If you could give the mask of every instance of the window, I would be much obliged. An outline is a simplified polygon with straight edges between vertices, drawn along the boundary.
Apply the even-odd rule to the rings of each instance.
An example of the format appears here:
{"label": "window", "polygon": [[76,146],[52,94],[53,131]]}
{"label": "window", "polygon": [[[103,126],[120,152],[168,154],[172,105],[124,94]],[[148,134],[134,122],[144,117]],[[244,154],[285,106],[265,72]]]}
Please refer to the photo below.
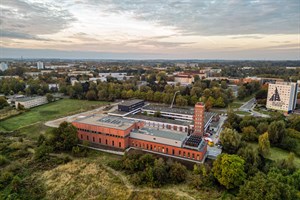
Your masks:
{"label": "window", "polygon": [[107,146],[108,143],[107,138],[105,143]]}
{"label": "window", "polygon": [[89,140],[89,136],[87,136],[87,140]]}
{"label": "window", "polygon": [[186,157],[186,152],[183,152],[183,157]]}
{"label": "window", "polygon": [[172,155],[176,154],[175,153],[173,148],[172,151]]}
{"label": "window", "polygon": [[179,156],[181,156],[181,151],[179,151]]}
{"label": "window", "polygon": [[99,143],[101,143],[101,138],[99,138]]}
{"label": "window", "polygon": [[166,148],[166,153],[168,153],[168,148]]}
{"label": "window", "polygon": [[190,152],[188,152],[188,158],[190,158]]}
{"label": "window", "polygon": [[114,146],[114,141],[112,141],[112,146]]}
{"label": "window", "polygon": [[121,142],[119,142],[119,146],[121,149]]}
{"label": "window", "polygon": [[93,142],[95,142],[95,138],[93,136]]}
{"label": "window", "polygon": [[81,139],[83,139],[83,135],[81,133],[80,137],[81,135]]}

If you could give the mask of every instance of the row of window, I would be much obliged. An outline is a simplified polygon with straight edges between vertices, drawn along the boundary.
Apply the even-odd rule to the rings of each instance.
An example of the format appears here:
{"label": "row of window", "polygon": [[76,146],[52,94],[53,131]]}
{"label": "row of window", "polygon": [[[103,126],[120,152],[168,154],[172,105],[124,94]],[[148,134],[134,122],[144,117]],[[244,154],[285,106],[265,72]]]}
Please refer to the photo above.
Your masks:
{"label": "row of window", "polygon": [[[115,142],[113,139],[109,145],[109,142],[106,138],[105,140],[105,143],[102,143],[102,139],[100,137],[97,142],[96,139],[95,141],[95,137],[92,137],[92,142],[96,143],[99,142],[97,143],[108,145],[114,147],[115,147]],[[86,136],[86,140],[88,140],[89,142],[90,139],[88,135]],[[81,140],[84,140],[83,137],[82,133],[80,136]],[[121,148],[121,143],[120,141],[118,147]]]}
{"label": "row of window", "polygon": [[151,145],[139,142],[137,143],[136,144],[133,140],[132,145],[132,147],[138,147],[140,148],[149,150],[154,151],[160,152],[168,154],[183,157],[187,157],[185,158],[200,160],[200,154],[196,154],[184,151],[179,150],[178,153],[178,155],[175,154],[175,150],[173,149],[170,150],[170,152],[168,147],[165,148],[160,146],[152,145],[151,143]]}
{"label": "row of window", "polygon": [[81,131],[89,133],[98,134],[105,134],[107,136],[119,138],[124,138],[122,136],[110,134],[106,133],[107,134],[99,132],[91,130],[85,129],[77,128],[78,131]]}

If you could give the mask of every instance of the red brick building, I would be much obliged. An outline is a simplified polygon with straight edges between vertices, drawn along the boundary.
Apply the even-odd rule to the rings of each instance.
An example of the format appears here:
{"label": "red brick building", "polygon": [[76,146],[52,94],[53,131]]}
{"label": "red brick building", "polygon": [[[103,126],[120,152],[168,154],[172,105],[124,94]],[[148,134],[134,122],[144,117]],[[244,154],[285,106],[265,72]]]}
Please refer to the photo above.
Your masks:
{"label": "red brick building", "polygon": [[205,124],[204,119],[205,111],[205,107],[203,103],[202,102],[198,102],[195,106],[194,115],[194,134],[196,135],[203,136],[204,132],[204,128]]}
{"label": "red brick building", "polygon": [[146,128],[144,122],[137,121],[114,116],[94,115],[74,121],[73,124],[78,129],[78,138],[83,141],[88,141],[91,143],[124,150],[131,147],[151,152],[179,158],[198,161],[202,161],[205,157],[207,150],[207,146],[205,142],[202,138],[203,130],[201,131],[204,127],[204,119],[199,119],[204,117],[204,104],[197,104],[195,107],[195,121],[200,122],[194,125],[198,132],[189,136],[186,132],[173,131],[150,127]]}

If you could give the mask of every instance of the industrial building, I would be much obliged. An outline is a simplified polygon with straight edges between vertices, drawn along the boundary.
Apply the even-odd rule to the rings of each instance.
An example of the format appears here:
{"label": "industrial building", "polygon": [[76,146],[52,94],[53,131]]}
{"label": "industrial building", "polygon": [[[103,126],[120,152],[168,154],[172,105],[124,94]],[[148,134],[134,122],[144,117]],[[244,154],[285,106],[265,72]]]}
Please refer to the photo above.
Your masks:
{"label": "industrial building", "polygon": [[134,99],[132,100],[125,101],[119,104],[118,107],[118,111],[127,112],[135,111],[136,110],[144,106],[145,104],[144,100]]}
{"label": "industrial building", "polygon": [[266,107],[269,109],[279,110],[284,111],[288,113],[292,112],[296,107],[297,99],[298,88],[298,84],[297,83],[289,82],[277,82],[274,84],[269,84],[268,87],[268,91],[267,102]]}
{"label": "industrial building", "polygon": [[[207,144],[202,138],[204,130],[205,117],[204,106],[201,102],[195,105],[195,110],[196,116],[192,117],[197,122],[196,126],[197,132],[189,132],[189,130],[194,131],[190,126],[194,127],[192,122],[146,116],[139,114],[138,115],[130,114],[123,117],[110,115],[93,115],[79,119],[73,122],[73,125],[78,129],[78,138],[83,141],[89,141],[93,146],[97,145],[101,148],[102,146],[112,148],[123,151],[132,148],[154,153],[161,154],[187,160],[191,160],[197,162],[202,162],[205,158],[207,151]],[[134,105],[134,102],[130,102],[119,104],[127,106]],[[142,101],[135,101],[136,105]]]}
{"label": "industrial building", "polygon": [[15,99],[15,107],[18,109],[21,104],[25,109],[27,109],[41,105],[48,103],[46,96],[38,96],[34,97],[24,97]]}

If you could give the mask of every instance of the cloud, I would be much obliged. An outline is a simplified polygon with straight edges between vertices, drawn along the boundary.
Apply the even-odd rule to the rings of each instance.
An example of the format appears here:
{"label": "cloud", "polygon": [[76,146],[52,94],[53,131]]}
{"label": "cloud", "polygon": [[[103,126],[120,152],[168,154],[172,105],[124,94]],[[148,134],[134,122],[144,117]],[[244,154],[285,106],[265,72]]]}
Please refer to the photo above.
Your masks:
{"label": "cloud", "polygon": [[66,28],[75,20],[68,10],[62,8],[54,3],[32,3],[19,0],[0,0],[1,24],[1,37],[31,39],[42,40],[36,35],[52,34],[56,33]]}
{"label": "cloud", "polygon": [[156,0],[117,0],[105,1],[89,0],[89,3],[94,3],[95,6],[99,5],[107,7],[109,12],[118,14],[123,12],[132,13],[132,16],[138,19],[154,22],[164,26],[171,26],[177,28],[182,34],[201,35],[209,36],[214,35],[233,35],[256,34],[295,34],[299,33],[299,22],[300,14],[299,10],[300,4],[299,0],[260,0],[255,1],[247,0],[202,0],[204,1],[194,0],[179,1],[167,0],[162,1]]}
{"label": "cloud", "polygon": [[47,41],[51,41],[53,40],[37,37],[39,36],[36,36],[29,34],[24,33],[16,32],[7,31],[3,30],[4,31],[0,31],[0,36],[5,38],[18,39],[27,39],[32,40]]}

